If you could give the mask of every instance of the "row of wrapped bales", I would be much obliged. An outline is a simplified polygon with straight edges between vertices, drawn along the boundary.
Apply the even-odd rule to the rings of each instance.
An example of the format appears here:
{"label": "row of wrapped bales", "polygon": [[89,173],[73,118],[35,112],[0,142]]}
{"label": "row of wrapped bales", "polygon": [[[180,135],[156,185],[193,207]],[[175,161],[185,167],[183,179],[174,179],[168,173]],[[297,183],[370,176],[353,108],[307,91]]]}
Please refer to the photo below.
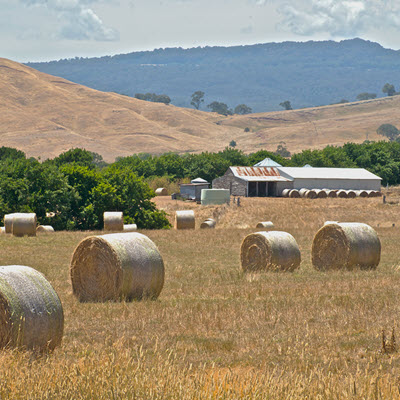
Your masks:
{"label": "row of wrapped bales", "polygon": [[370,190],[371,191],[363,190],[346,190],[342,189],[338,190],[326,189],[309,189],[303,188],[299,190],[295,189],[284,189],[282,192],[282,197],[296,198],[300,197],[313,199],[318,198],[352,198],[361,197],[365,198],[370,197],[379,197],[381,194],[381,192]]}
{"label": "row of wrapped bales", "polygon": [[[312,264],[316,270],[350,270],[355,268],[366,269],[375,269],[380,262],[381,246],[380,241],[375,231],[369,225],[361,223],[339,223],[335,221],[327,221],[315,236],[312,245]],[[299,248],[293,236],[286,232],[274,231],[263,231],[247,235],[242,243],[240,252],[241,266],[244,271],[293,271],[300,266],[301,257]]]}

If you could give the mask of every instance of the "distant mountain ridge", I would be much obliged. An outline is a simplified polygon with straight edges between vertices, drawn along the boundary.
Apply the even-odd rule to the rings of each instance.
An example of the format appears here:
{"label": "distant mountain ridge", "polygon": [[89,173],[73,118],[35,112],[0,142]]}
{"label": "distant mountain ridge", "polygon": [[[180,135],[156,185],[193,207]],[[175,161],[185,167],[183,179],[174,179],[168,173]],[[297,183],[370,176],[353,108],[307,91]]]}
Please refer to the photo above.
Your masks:
{"label": "distant mountain ridge", "polygon": [[200,47],[188,49],[171,48],[94,58],[79,58],[40,63],[25,64],[45,73],[62,77],[69,80],[98,90],[118,93],[133,96],[137,93],[153,92],[170,96],[173,104],[182,107],[190,107],[190,97],[193,92],[200,90],[205,92],[205,101],[201,109],[207,110],[206,105],[214,101],[222,101],[232,108],[239,104],[246,104],[252,108],[255,113],[282,109],[278,104],[288,99],[294,108],[300,108],[331,104],[344,99],[354,101],[358,93],[365,92],[376,93],[378,97],[383,97],[382,86],[388,82],[400,87],[400,52],[383,48],[380,44],[356,38],[339,42],[329,41],[287,42],[228,47]]}

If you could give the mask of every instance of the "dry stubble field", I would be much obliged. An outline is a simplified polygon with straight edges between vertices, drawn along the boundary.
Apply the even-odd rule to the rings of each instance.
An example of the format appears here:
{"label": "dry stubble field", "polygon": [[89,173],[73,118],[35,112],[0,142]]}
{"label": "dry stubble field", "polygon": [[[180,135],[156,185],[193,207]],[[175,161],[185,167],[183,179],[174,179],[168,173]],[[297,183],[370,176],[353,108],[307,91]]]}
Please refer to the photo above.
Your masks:
{"label": "dry stubble field", "polygon": [[[387,197],[393,204],[382,204],[382,198],[349,200],[267,199],[242,199],[242,205],[207,207],[160,198],[156,199],[158,206],[173,214],[176,209],[195,208],[197,225],[205,217],[213,216],[220,220],[216,230],[174,231],[142,231],[157,244],[165,262],[166,276],[164,288],[158,300],[127,303],[98,303],[80,304],[72,295],[68,269],[73,250],[79,241],[94,232],[61,232],[23,239],[0,235],[0,256],[2,265],[15,264],[28,265],[44,273],[61,297],[65,314],[64,344],[50,355],[44,356],[8,350],[0,352],[0,399],[321,399],[391,399],[400,397],[400,353],[381,353],[381,333],[383,328],[389,337],[393,328],[400,341],[400,212],[396,194]],[[313,269],[310,262],[310,251],[313,235],[325,220],[369,222],[377,231],[382,243],[381,263],[376,271],[361,271],[321,273]],[[273,220],[277,230],[286,230],[294,235],[302,251],[301,268],[293,273],[265,273],[245,275],[240,271],[239,252],[241,240],[254,230],[255,223],[262,220]]]}

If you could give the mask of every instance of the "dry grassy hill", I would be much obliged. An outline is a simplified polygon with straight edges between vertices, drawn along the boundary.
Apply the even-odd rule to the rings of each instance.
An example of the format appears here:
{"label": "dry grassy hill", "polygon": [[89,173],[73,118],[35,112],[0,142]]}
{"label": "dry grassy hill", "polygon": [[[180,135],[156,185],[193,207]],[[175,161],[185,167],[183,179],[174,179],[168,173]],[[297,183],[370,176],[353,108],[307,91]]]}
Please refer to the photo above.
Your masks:
{"label": "dry grassy hill", "polygon": [[[217,114],[147,102],[116,94],[97,91],[35,70],[15,62],[0,58],[0,145],[15,147],[24,151],[30,156],[45,158],[53,157],[64,151],[74,147],[81,147],[101,154],[110,163],[117,157],[142,152],[160,153],[169,151],[182,152],[218,151],[227,146],[233,138],[241,149],[248,153],[262,149],[274,150],[282,140],[290,151],[296,152],[306,148],[322,148],[329,144],[340,145],[348,141],[361,142],[366,139],[377,140],[376,129],[382,123],[397,123],[400,116],[400,96],[396,97],[307,109],[225,117]],[[246,126],[250,131],[244,133]]]}

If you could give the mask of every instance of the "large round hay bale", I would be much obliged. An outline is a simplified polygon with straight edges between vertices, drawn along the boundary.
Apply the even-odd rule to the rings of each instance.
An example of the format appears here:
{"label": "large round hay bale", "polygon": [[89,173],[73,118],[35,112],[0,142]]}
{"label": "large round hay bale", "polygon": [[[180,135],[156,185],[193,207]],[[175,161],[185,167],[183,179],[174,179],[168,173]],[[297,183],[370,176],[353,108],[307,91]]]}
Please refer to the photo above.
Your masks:
{"label": "large round hay bale", "polygon": [[164,281],[164,265],[163,260],[155,244],[145,235],[138,233],[132,232],[128,233],[118,233],[88,237],[82,240],[74,251],[70,267],[70,274],[74,293],[81,302],[94,301],[148,299],[154,299],[158,297],[163,287]]}
{"label": "large round hay bale", "polygon": [[212,218],[207,218],[206,220],[201,223],[200,228],[203,229],[210,229],[215,228],[216,224],[216,220]]}
{"label": "large round hay bale", "polygon": [[323,226],[317,233],[314,238],[312,246],[312,263],[315,268],[321,270],[332,270],[345,269],[349,270],[358,267],[362,269],[373,269],[377,267],[380,260],[381,246],[380,241],[375,230],[366,224],[360,223],[337,223]]}
{"label": "large round hay bale", "polygon": [[368,197],[375,197],[375,196],[374,192],[376,191],[370,190],[366,190],[366,191],[368,195]]}
{"label": "large round hay bale", "polygon": [[309,189],[303,188],[299,190],[300,197],[302,198],[306,198],[306,194],[308,193]]}
{"label": "large round hay bale", "polygon": [[123,227],[123,231],[126,232],[133,232],[137,230],[137,225],[135,224],[124,224]]}
{"label": "large round hay bale", "polygon": [[175,220],[175,228],[178,229],[195,229],[195,215],[193,210],[183,210],[179,211],[176,211]]}
{"label": "large round hay bale", "polygon": [[290,190],[289,194],[289,198],[300,198],[300,195],[298,190],[297,189],[294,189]]}
{"label": "large round hay bale", "polygon": [[368,195],[367,191],[363,190],[358,190],[360,191],[356,191],[357,198],[358,197],[367,198],[368,196]]}
{"label": "large round hay bale", "polygon": [[12,222],[12,234],[18,237],[22,237],[26,235],[29,236],[36,236],[37,218],[35,213],[18,213],[13,215]]}
{"label": "large round hay bale", "polygon": [[61,344],[63,333],[64,319],[61,301],[51,285],[41,273],[27,266],[12,265],[8,266],[0,266],[0,348],[7,347],[40,350],[52,350],[57,346]]}
{"label": "large round hay bale", "polygon": [[36,232],[39,233],[52,233],[54,232],[54,228],[50,225],[39,225],[38,227],[37,225]]}
{"label": "large round hay bale", "polygon": [[293,236],[286,232],[276,231],[271,231],[267,232],[259,232],[250,234],[245,237],[241,245],[241,251],[240,255],[241,261],[241,266],[244,271],[292,271],[300,266],[301,258],[300,251],[296,241]]}
{"label": "large round hay bale", "polygon": [[168,196],[168,192],[166,188],[157,188],[155,191],[156,196]]}
{"label": "large round hay bale", "polygon": [[123,231],[123,225],[124,227],[123,218],[123,212],[115,211],[111,212],[104,212],[103,216],[104,222],[104,230],[107,231]]}
{"label": "large round hay bale", "polygon": [[258,222],[256,226],[256,228],[262,228],[268,230],[272,230],[274,227],[274,225],[272,221],[265,221],[261,222]]}
{"label": "large round hay bale", "polygon": [[337,193],[337,197],[340,198],[346,198],[347,200],[348,196],[347,191],[343,190],[339,190]]}
{"label": "large round hay bale", "polygon": [[383,195],[381,191],[374,191],[374,197],[381,197]]}
{"label": "large round hay bale", "polygon": [[357,196],[356,191],[352,190],[348,190],[346,191],[348,198],[356,198]]}
{"label": "large round hay bale", "polygon": [[316,192],[314,191],[316,190],[308,190],[305,195],[305,197],[311,199],[315,199],[317,196]]}
{"label": "large round hay bale", "polygon": [[327,198],[327,193],[323,190],[318,189],[314,189],[314,190],[316,194],[316,198]]}
{"label": "large round hay bale", "polygon": [[337,191],[335,190],[327,190],[326,193],[328,198],[337,198]]}
{"label": "large round hay bale", "polygon": [[18,214],[16,213],[12,213],[10,214],[5,214],[4,217],[4,224],[6,233],[11,234],[12,232],[12,224],[14,216]]}
{"label": "large round hay bale", "polygon": [[285,198],[289,197],[289,194],[292,189],[284,189],[282,192],[282,197],[287,197]]}

